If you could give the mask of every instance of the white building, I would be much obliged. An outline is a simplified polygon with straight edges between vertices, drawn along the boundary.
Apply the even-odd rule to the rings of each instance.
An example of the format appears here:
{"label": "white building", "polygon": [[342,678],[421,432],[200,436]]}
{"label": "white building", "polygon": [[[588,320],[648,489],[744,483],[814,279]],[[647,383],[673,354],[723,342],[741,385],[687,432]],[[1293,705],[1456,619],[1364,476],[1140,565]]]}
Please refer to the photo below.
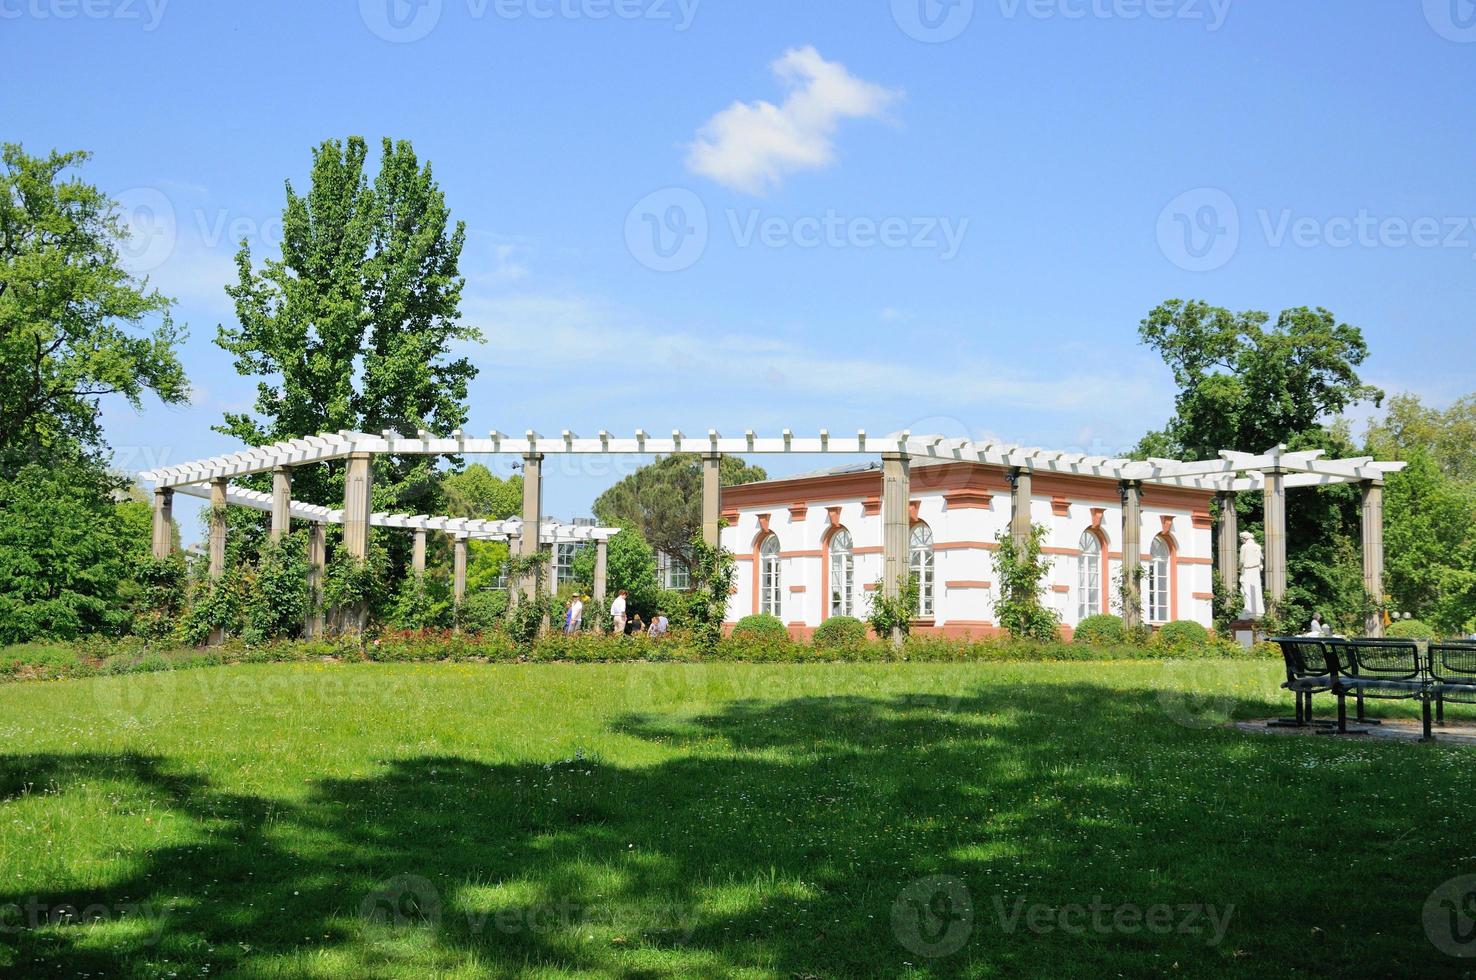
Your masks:
{"label": "white building", "polygon": [[[729,611],[730,622],[752,613],[771,613],[782,619],[796,636],[806,636],[831,615],[865,616],[882,575],[881,464],[861,464],[722,490],[723,546],[738,558],[738,572]],[[911,567],[922,588],[915,633],[984,636],[995,632],[995,573],[991,555],[997,536],[1011,524],[1011,487],[1004,467],[973,463],[914,460],[910,476]],[[1037,472],[1031,482],[1031,519],[1048,529],[1044,550],[1052,559],[1046,602],[1059,613],[1066,633],[1088,615],[1119,612],[1123,509],[1117,480]],[[1183,618],[1212,626],[1212,491],[1152,485],[1142,489],[1143,617],[1152,626]]]}

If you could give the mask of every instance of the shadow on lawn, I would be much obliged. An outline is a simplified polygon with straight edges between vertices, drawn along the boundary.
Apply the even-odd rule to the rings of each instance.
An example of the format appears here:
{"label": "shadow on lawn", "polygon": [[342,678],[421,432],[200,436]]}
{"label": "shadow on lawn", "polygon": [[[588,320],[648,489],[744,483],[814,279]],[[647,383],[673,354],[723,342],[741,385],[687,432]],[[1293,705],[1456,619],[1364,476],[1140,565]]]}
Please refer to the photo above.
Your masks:
{"label": "shadow on lawn", "polygon": [[[200,777],[170,774],[158,757],[97,755],[0,755],[0,800],[37,787],[101,778],[128,780],[162,797],[197,826],[202,843],[149,850],[135,875],[98,889],[26,896],[0,888],[0,908],[170,903],[162,928],[91,943],[78,928],[9,933],[19,975],[153,973],[169,967],[261,970],[277,958],[352,947],[356,973],[391,976],[455,966],[472,953],[482,970],[511,974],[538,965],[629,976],[725,975],[742,966],[793,976],[892,975],[912,965],[937,974],[1165,974],[1177,962],[1196,975],[1329,973],[1414,976],[1452,964],[1421,943],[1420,903],[1454,867],[1456,841],[1476,828],[1464,817],[1433,856],[1416,835],[1335,864],[1316,857],[1328,812],[1366,795],[1368,773],[1306,764],[1344,749],[1316,740],[1262,739],[1174,725],[1153,693],[1081,686],[1006,686],[952,696],[841,697],[735,702],[698,719],[633,714],[617,720],[617,731],[689,752],[643,769],[577,758],[550,765],[492,765],[449,756],[393,760],[371,778],[322,780],[300,804],[220,792]],[[1053,908],[1100,898],[1113,907],[1205,903],[1236,908],[1222,945],[1203,934],[1039,931],[1004,919],[1019,899]],[[1417,799],[1389,798],[1386,811],[1360,814],[1370,832],[1428,820]],[[1340,900],[1365,864],[1381,901]],[[939,910],[935,888],[904,890],[936,875],[953,908]]]}

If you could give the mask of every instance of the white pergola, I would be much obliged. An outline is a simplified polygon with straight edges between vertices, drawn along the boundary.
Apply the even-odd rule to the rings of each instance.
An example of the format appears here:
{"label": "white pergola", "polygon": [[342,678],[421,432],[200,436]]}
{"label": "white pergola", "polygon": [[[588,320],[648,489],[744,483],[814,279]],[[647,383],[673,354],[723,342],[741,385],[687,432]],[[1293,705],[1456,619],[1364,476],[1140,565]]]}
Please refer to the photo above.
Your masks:
{"label": "white pergola", "polygon": [[[1289,451],[1282,445],[1258,454],[1226,450],[1213,459],[1187,462],[1163,459],[1134,460],[900,431],[875,437],[867,433],[798,435],[785,428],[778,436],[760,436],[750,429],[737,436],[724,436],[712,429],[692,437],[677,429],[661,437],[639,429],[631,436],[618,436],[603,430],[587,438],[566,429],[552,438],[527,429],[521,436],[494,430],[480,437],[459,430],[442,437],[421,429],[412,436],[388,430],[378,434],[348,431],[290,440],[141,473],[155,485],[155,548],[168,547],[169,498],[173,491],[209,497],[218,510],[230,502],[273,512],[274,534],[295,518],[344,525],[344,545],[352,555],[365,556],[370,527],[413,529],[417,532],[417,553],[423,562],[423,533],[441,530],[462,540],[481,538],[516,540],[519,554],[530,555],[549,542],[594,539],[602,547],[615,530],[571,528],[545,524],[542,513],[542,463],[547,456],[693,453],[703,458],[703,535],[710,545],[717,545],[720,514],[719,462],[724,455],[881,455],[884,587],[896,591],[907,566],[909,470],[912,460],[976,463],[1004,469],[1014,490],[1012,526],[1018,538],[1028,533],[1032,474],[1065,474],[1117,481],[1123,498],[1124,578],[1133,582],[1140,551],[1141,489],[1148,485],[1211,491],[1220,496],[1219,573],[1232,588],[1239,578],[1234,494],[1253,490],[1266,494],[1266,595],[1273,606],[1286,592],[1286,490],[1352,483],[1363,488],[1364,584],[1373,596],[1383,595],[1383,481],[1405,465],[1368,458],[1326,459],[1321,451]],[[521,455],[524,463],[524,501],[521,521],[480,522],[451,518],[370,513],[371,459],[380,454],[411,456]],[[295,467],[347,460],[344,507],[338,511],[291,501],[291,473]],[[275,490],[269,495],[232,486],[233,478],[273,473]],[[224,555],[224,522],[218,532],[212,523],[212,569]],[[1367,627],[1374,633],[1381,627],[1372,617]],[[1136,609],[1125,608],[1125,618],[1136,619]]]}

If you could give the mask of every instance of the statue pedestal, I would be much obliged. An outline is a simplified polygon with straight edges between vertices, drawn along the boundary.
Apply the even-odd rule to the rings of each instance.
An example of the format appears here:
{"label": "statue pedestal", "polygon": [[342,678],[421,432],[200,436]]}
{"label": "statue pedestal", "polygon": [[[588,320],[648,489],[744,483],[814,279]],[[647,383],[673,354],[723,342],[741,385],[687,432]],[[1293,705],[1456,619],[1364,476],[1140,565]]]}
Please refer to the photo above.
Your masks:
{"label": "statue pedestal", "polygon": [[1242,647],[1249,649],[1257,642],[1267,638],[1258,621],[1240,619],[1231,623],[1229,627],[1232,636]]}

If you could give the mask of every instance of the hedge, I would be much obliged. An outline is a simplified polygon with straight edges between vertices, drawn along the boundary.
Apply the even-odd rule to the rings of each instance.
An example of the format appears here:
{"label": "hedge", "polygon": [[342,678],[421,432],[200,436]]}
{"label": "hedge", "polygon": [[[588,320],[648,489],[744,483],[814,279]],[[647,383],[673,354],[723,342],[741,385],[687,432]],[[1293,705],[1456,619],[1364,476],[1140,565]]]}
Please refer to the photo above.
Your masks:
{"label": "hedge", "polygon": [[857,618],[846,616],[833,616],[822,623],[813,633],[812,644],[817,649],[832,649],[853,646],[865,642],[868,636],[868,625]]}
{"label": "hedge", "polygon": [[1083,619],[1073,632],[1073,642],[1097,645],[1108,644],[1120,645],[1126,642],[1127,634],[1122,617],[1106,614],[1096,614]]}
{"label": "hedge", "polygon": [[1163,646],[1179,649],[1202,645],[1210,641],[1210,633],[1202,624],[1192,621],[1173,621],[1162,626],[1155,635],[1155,640]]}
{"label": "hedge", "polygon": [[789,638],[789,631],[782,621],[776,616],[769,614],[753,614],[742,618],[737,622],[732,632],[733,636],[747,636],[767,638],[778,640]]}
{"label": "hedge", "polygon": [[1422,621],[1413,619],[1395,621],[1386,628],[1386,635],[1391,638],[1412,639],[1422,639],[1426,640],[1438,638],[1438,632]]}

